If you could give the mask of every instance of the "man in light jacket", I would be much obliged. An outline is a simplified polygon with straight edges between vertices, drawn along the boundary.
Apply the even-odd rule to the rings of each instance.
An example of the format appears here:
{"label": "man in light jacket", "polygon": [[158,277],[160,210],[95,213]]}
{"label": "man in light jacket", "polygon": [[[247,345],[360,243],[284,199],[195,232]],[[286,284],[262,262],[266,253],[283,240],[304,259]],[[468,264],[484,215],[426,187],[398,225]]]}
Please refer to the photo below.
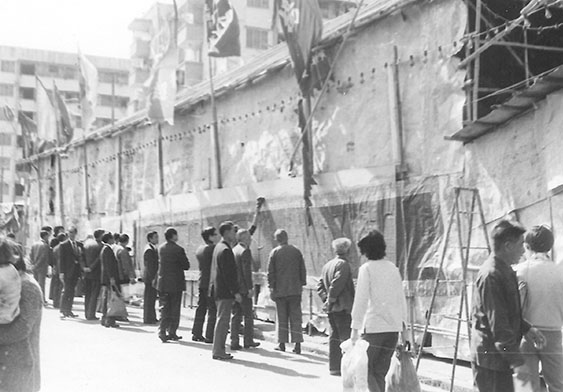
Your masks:
{"label": "man in light jacket", "polygon": [[317,290],[327,312],[331,328],[331,332],[329,338],[329,371],[331,375],[340,375],[342,353],[339,345],[344,341],[350,338],[351,332],[351,311],[353,306],[354,296],[354,287],[351,268],[349,261],[350,248],[352,243],[348,238],[337,238],[332,243],[332,249],[337,256],[324,265],[318,285]]}

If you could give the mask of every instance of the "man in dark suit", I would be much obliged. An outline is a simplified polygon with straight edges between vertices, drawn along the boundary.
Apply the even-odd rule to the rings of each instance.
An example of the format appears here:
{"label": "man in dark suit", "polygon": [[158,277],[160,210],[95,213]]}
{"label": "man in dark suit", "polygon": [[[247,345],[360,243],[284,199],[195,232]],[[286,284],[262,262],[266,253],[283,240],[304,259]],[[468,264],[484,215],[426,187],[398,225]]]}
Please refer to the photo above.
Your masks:
{"label": "man in dark suit", "polygon": [[78,317],[72,311],[72,307],[74,299],[75,290],[83,265],[83,251],[82,244],[76,240],[77,231],[77,227],[71,227],[68,232],[68,239],[60,245],[59,274],[60,279],[63,283],[63,290],[61,296],[61,302],[60,306],[61,318],[74,317]]}
{"label": "man in dark suit", "polygon": [[160,312],[160,316],[159,337],[164,344],[169,340],[180,340],[182,337],[176,334],[180,319],[182,293],[186,287],[184,271],[189,269],[190,265],[184,249],[177,244],[178,236],[176,229],[172,228],[168,228],[165,232],[165,238],[166,242],[159,247],[159,265],[157,283],[157,289],[159,294]]}
{"label": "man in dark suit", "polygon": [[[209,296],[209,288],[211,267],[213,252],[216,244],[220,238],[214,227],[207,227],[202,231],[201,235],[205,243],[196,250],[196,257],[198,261],[200,273],[199,284],[198,306],[196,310],[192,330],[192,341],[203,341],[207,343],[212,343],[216,319],[216,307],[214,299]],[[203,335],[203,327],[207,313],[207,324],[205,338]]]}
{"label": "man in dark suit", "polygon": [[222,223],[219,228],[219,232],[222,237],[222,241],[217,244],[213,252],[211,272],[210,275],[210,293],[215,298],[217,309],[217,319],[214,334],[212,354],[212,359],[223,360],[231,360],[233,356],[225,352],[226,337],[228,330],[231,310],[233,306],[234,301],[240,303],[242,299],[239,290],[235,260],[233,252],[231,248],[235,241],[235,235],[234,224],[229,221]]}
{"label": "man in dark suit", "polygon": [[52,265],[53,254],[48,242],[50,235],[49,231],[41,231],[40,236],[41,240],[33,244],[31,248],[30,255],[31,269],[35,278],[39,285],[43,294],[43,300],[46,305],[45,294],[45,282],[49,266]]}
{"label": "man in dark suit", "polygon": [[60,306],[62,287],[63,284],[60,280],[59,275],[60,253],[60,247],[63,242],[66,241],[67,237],[65,233],[59,233],[55,238],[51,239],[50,246],[53,251],[52,272],[51,280],[50,285],[50,293],[49,297],[53,302],[53,307],[58,309]]}
{"label": "man in dark suit", "polygon": [[104,233],[104,229],[98,229],[93,232],[93,237],[86,240],[84,244],[84,260],[85,264],[84,269],[84,283],[85,305],[85,318],[88,320],[97,320],[96,313],[97,301],[101,287],[101,267],[100,256],[103,245],[101,239]]}
{"label": "man in dark suit", "polygon": [[155,324],[157,321],[155,309],[155,305],[158,292],[154,286],[155,280],[157,276],[158,266],[158,253],[157,246],[159,241],[159,237],[157,231],[152,231],[147,234],[147,241],[148,243],[143,253],[144,267],[143,279],[144,287],[143,324]]}
{"label": "man in dark suit", "polygon": [[237,231],[236,237],[238,242],[233,250],[237,271],[239,290],[242,299],[240,303],[236,302],[233,306],[233,314],[231,322],[231,350],[238,350],[242,348],[239,341],[240,325],[244,318],[244,323],[243,342],[244,348],[258,347],[260,343],[254,341],[253,306],[252,298],[253,288],[252,274],[253,260],[250,247],[252,240],[250,230],[242,229]]}
{"label": "man in dark suit", "polygon": [[111,298],[111,290],[120,293],[120,289],[118,284],[119,278],[118,263],[111,245],[114,245],[114,235],[110,232],[106,232],[101,236],[101,241],[103,245],[100,256],[101,268],[101,285],[104,286],[102,300],[102,314],[101,325],[108,328],[115,328],[119,327],[116,322],[116,318],[107,315],[108,309],[108,304]]}

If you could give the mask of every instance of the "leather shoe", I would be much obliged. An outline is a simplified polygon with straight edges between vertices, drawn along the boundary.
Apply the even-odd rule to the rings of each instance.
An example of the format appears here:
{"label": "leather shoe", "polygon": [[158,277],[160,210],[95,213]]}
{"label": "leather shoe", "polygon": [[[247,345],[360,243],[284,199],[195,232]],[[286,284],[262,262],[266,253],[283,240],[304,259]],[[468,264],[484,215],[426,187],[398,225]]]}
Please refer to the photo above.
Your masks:
{"label": "leather shoe", "polygon": [[175,334],[171,334],[166,337],[170,340],[177,341],[182,339],[182,336],[179,336]]}
{"label": "leather shoe", "polygon": [[234,357],[232,355],[228,354],[225,354],[221,355],[214,355],[211,357],[215,360],[232,360]]}
{"label": "leather shoe", "polygon": [[297,354],[301,354],[301,344],[299,343],[295,343],[295,345],[293,351],[293,352]]}
{"label": "leather shoe", "polygon": [[330,375],[337,376],[341,376],[341,371],[339,370],[330,370]]}
{"label": "leather shoe", "polygon": [[67,315],[67,317],[75,318],[79,316],[71,312],[69,312],[65,315]]}
{"label": "leather shoe", "polygon": [[163,342],[161,343],[165,343],[168,342],[169,338],[168,336],[159,335],[159,337],[158,335],[159,339]]}
{"label": "leather shoe", "polygon": [[261,345],[260,344],[259,342],[253,342],[249,344],[245,344],[244,347],[246,349],[251,348],[255,348]]}
{"label": "leather shoe", "polygon": [[281,343],[273,349],[276,351],[286,352],[285,351],[285,344],[283,343]]}
{"label": "leather shoe", "polygon": [[231,350],[241,350],[242,348],[243,347],[239,344],[231,344],[230,346]]}
{"label": "leather shoe", "polygon": [[199,342],[205,342],[206,339],[202,336],[198,336],[194,335],[192,337],[192,341]]}
{"label": "leather shoe", "polygon": [[204,342],[208,344],[212,344],[213,343],[213,339],[205,338]]}
{"label": "leather shoe", "polygon": [[86,317],[86,320],[90,321],[99,320],[99,318],[94,316],[95,317]]}

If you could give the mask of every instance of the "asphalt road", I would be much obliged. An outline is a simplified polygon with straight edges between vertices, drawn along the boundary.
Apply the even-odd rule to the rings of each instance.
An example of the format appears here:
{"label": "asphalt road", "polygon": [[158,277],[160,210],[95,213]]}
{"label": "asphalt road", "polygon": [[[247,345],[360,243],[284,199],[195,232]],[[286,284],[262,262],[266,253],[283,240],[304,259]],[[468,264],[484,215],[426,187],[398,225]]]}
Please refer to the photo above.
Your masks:
{"label": "asphalt road", "polygon": [[313,391],[334,392],[342,390],[340,378],[328,375],[327,358],[308,353],[300,355],[276,352],[272,343],[262,342],[259,348],[234,352],[235,359],[227,362],[212,360],[210,344],[191,342],[190,325],[182,325],[179,334],[184,337],[183,341],[163,344],[159,341],[156,334],[156,326],[143,326],[140,309],[130,309],[130,323],[120,323],[121,327],[116,329],[104,328],[96,321],[86,321],[83,317],[82,306],[79,302],[73,311],[80,316],[75,319],[60,320],[58,311],[49,307],[44,310],[43,315],[41,338],[42,392],[65,392],[148,391],[152,392],[183,391],[227,391],[232,392],[257,390],[270,392],[283,391]]}

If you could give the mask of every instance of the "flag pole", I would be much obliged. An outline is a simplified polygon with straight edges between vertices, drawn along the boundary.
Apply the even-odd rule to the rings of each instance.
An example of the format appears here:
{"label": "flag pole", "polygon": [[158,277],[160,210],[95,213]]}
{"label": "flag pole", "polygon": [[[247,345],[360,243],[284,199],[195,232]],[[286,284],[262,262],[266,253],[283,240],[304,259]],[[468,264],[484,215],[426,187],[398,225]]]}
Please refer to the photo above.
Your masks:
{"label": "flag pole", "polygon": [[213,73],[212,60],[211,56],[208,56],[209,75],[210,93],[210,100],[212,112],[212,141],[214,152],[214,165],[216,181],[215,184],[218,189],[222,188],[221,164],[220,153],[219,137],[218,122],[217,109],[215,99],[215,94],[213,80]]}
{"label": "flag pole", "polygon": [[157,146],[158,148],[158,161],[159,183],[159,194],[163,196],[164,194],[164,181],[163,160],[163,156],[162,133],[162,126],[160,122],[159,122],[157,126],[158,130]]}
{"label": "flag pole", "polygon": [[53,92],[51,97],[55,111],[56,119],[56,129],[57,141],[56,139],[57,151],[56,149],[58,167],[57,169],[58,187],[59,207],[60,221],[62,226],[65,226],[65,216],[64,207],[63,186],[62,167],[61,148],[60,150],[61,142],[61,137],[60,116],[56,99],[54,99],[55,89],[55,83],[53,80]]}

